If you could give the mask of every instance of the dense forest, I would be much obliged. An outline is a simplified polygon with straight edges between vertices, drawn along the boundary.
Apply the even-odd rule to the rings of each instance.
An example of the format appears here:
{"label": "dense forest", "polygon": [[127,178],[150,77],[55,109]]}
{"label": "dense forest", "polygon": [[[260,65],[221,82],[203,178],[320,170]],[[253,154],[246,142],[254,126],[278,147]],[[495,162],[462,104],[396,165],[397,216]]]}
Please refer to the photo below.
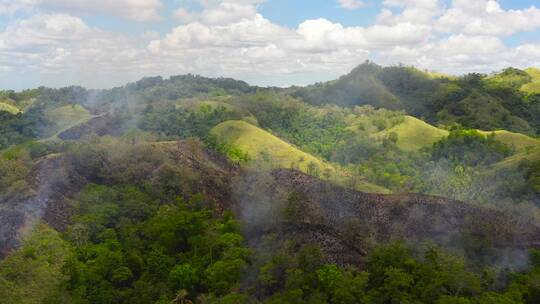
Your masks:
{"label": "dense forest", "polygon": [[368,61],[337,80],[305,87],[262,88],[229,78],[208,78],[192,75],[148,78],[109,90],[89,90],[79,87],[0,92],[0,157],[0,297],[2,303],[454,303],[540,303],[540,92],[522,89],[532,80],[527,71],[510,68],[491,75],[472,74],[456,77],[434,74],[403,66],[382,67]]}

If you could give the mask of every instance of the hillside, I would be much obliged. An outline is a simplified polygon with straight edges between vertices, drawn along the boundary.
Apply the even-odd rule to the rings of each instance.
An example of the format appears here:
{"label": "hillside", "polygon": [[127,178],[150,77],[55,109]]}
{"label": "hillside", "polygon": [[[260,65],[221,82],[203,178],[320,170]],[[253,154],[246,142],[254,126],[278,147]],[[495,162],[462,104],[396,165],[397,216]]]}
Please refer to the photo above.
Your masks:
{"label": "hillside", "polygon": [[405,116],[405,121],[389,129],[380,132],[373,135],[376,138],[383,138],[392,133],[397,134],[397,146],[401,149],[407,151],[417,151],[423,148],[431,147],[436,142],[449,134],[448,131],[435,127],[423,121],[411,116]]}
{"label": "hillside", "polygon": [[67,105],[56,108],[45,110],[45,116],[49,121],[53,123],[54,127],[49,131],[50,136],[54,136],[66,130],[75,126],[83,123],[89,120],[92,116],[87,109],[82,106],[77,104]]}
{"label": "hillside", "polygon": [[512,68],[495,75],[472,74],[455,78],[404,66],[383,67],[367,62],[337,80],[301,88],[259,88],[229,78],[208,78],[192,75],[148,78],[110,90],[88,90],[82,87],[42,88],[25,92],[5,91],[0,97],[24,110],[16,115],[0,110],[0,298],[12,303],[100,303],[266,303],[391,303],[389,299],[377,301],[391,289],[404,295],[404,302],[430,303],[539,303],[520,299],[540,293],[538,286],[540,236],[540,141],[533,137],[540,95],[519,93],[518,85],[533,76]]}
{"label": "hillside", "polygon": [[506,129],[512,131],[532,134],[540,132],[540,109],[537,98],[521,95],[520,90],[534,96],[539,82],[539,70],[534,68],[523,70],[509,68],[489,76],[477,73],[454,77],[419,70],[413,67],[395,66],[383,67],[367,61],[337,80],[305,87],[292,89],[292,94],[313,105],[332,104],[343,106],[371,105],[377,108],[385,108],[395,110],[405,110],[408,114],[433,124],[441,124],[450,125],[456,123],[468,128],[491,130]]}
{"label": "hillside", "polygon": [[[417,151],[422,148],[431,147],[436,142],[449,134],[447,130],[441,129],[431,125],[421,120],[411,116],[405,116],[405,121],[389,129],[373,134],[373,138],[383,138],[387,136],[391,133],[395,133],[398,137],[397,144],[400,149],[407,151]],[[496,139],[515,149],[517,153],[523,152],[533,147],[540,145],[540,140],[528,136],[523,134],[503,130],[491,131],[485,131],[479,130],[481,134],[488,136],[493,134]]]}
{"label": "hillside", "polygon": [[[334,166],[311,155],[302,151],[268,132],[263,130],[244,121],[227,121],[215,127],[211,132],[220,141],[238,148],[247,153],[252,159],[267,163],[272,168],[295,168],[303,172],[319,176],[323,176],[327,175],[329,179],[341,184],[345,184],[347,176],[342,173],[342,170],[337,170]],[[362,191],[380,193],[386,193],[389,191],[382,187],[364,182],[359,182],[356,188]]]}
{"label": "hillside", "polygon": [[529,94],[540,94],[540,69],[536,68],[529,68],[525,69],[525,71],[531,78],[530,82],[523,85],[520,89],[525,92]]}
{"label": "hillside", "polygon": [[530,161],[536,161],[536,162],[540,161],[540,145],[535,146],[537,147],[530,148],[509,157],[493,165],[492,167],[495,172],[504,169],[510,169],[518,167],[521,162],[525,160]]}
{"label": "hillside", "polygon": [[16,114],[20,112],[21,112],[18,108],[12,105],[5,103],[0,102],[0,111],[4,111],[8,112],[12,114]]}
{"label": "hillside", "polygon": [[518,153],[524,152],[532,148],[536,147],[540,145],[540,140],[528,136],[523,134],[508,131],[504,130],[499,130],[495,131],[479,131],[483,134],[487,136],[493,134],[495,138],[500,141],[513,148]]}
{"label": "hillside", "polygon": [[310,103],[319,105],[328,104],[335,104],[343,106],[347,106],[371,104],[377,107],[382,107],[395,110],[404,108],[402,101],[388,90],[378,77],[382,71],[382,67],[370,63],[366,63],[356,68],[348,74],[341,77],[335,81],[318,84],[299,89],[293,94],[302,98]]}

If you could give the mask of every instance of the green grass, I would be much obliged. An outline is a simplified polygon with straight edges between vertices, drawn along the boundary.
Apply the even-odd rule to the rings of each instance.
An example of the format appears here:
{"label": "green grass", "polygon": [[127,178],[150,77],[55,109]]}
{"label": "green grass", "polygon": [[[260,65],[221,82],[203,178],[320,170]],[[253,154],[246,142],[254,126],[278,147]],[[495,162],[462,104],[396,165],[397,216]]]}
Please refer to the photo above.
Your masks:
{"label": "green grass", "polygon": [[0,102],[0,111],[3,111],[8,112],[12,114],[17,114],[22,111],[16,107],[7,103]]}
{"label": "green grass", "polygon": [[423,72],[431,79],[448,79],[453,80],[457,79],[457,77],[452,75],[447,74],[433,71],[421,71]]}
{"label": "green grass", "polygon": [[387,137],[391,133],[396,133],[398,136],[397,146],[404,151],[419,151],[421,148],[430,147],[436,142],[445,137],[448,136],[449,132],[445,130],[435,127],[421,120],[411,116],[405,116],[404,121],[401,123],[389,129],[374,134],[374,137],[380,139]]}
{"label": "green grass", "polygon": [[496,131],[481,131],[479,132],[487,136],[487,135],[494,134],[496,139],[504,143],[509,146],[514,148],[517,153],[521,153],[531,148],[540,146],[540,140],[533,138],[523,134],[511,132],[504,130],[498,130]]}
{"label": "green grass", "polygon": [[515,168],[519,165],[521,161],[527,160],[532,161],[540,161],[540,146],[536,146],[536,147],[528,149],[522,152],[513,155],[493,165],[488,172],[491,173],[497,172],[500,170],[510,169]]}
{"label": "green grass", "polygon": [[532,77],[532,81],[526,84],[525,84],[521,87],[521,91],[522,91],[529,94],[536,94],[540,93],[540,69],[534,68],[529,68],[525,69],[525,71],[528,75]]}
{"label": "green grass", "polygon": [[236,108],[232,105],[226,102],[231,98],[226,96],[224,97],[204,100],[193,98],[188,98],[179,100],[175,105],[177,109],[180,108],[191,110],[199,110],[205,107],[214,109],[216,108],[223,107],[228,110],[235,110]]}
{"label": "green grass", "polygon": [[[269,162],[271,167],[276,168],[295,168],[306,173],[311,173],[318,172],[320,176],[324,176],[324,171],[331,181],[341,185],[345,185],[347,180],[347,173],[343,170],[312,155],[304,152],[270,133],[244,121],[235,120],[221,123],[212,130],[212,134],[216,136],[220,142],[232,145],[237,148],[248,154],[252,160],[260,162]],[[388,189],[362,181],[356,184],[356,189],[367,192],[388,193]],[[310,169],[310,165],[316,168],[315,171]]]}
{"label": "green grass", "polygon": [[50,132],[53,137],[59,133],[70,128],[85,122],[89,120],[93,116],[85,108],[79,105],[67,105],[58,108],[46,110],[45,115],[48,120],[54,123],[54,126]]}
{"label": "green grass", "polygon": [[[416,151],[426,147],[430,147],[436,142],[450,134],[447,130],[441,129],[431,125],[419,119],[409,116],[405,116],[404,122],[386,130],[374,134],[373,137],[379,139],[383,139],[393,132],[398,135],[398,139],[397,144],[399,148],[405,151]],[[511,132],[505,130],[491,131],[483,131],[479,130],[479,132],[487,136],[494,133],[496,139],[515,149],[516,153],[521,153],[532,147],[540,146],[540,140],[528,136],[523,134]]]}

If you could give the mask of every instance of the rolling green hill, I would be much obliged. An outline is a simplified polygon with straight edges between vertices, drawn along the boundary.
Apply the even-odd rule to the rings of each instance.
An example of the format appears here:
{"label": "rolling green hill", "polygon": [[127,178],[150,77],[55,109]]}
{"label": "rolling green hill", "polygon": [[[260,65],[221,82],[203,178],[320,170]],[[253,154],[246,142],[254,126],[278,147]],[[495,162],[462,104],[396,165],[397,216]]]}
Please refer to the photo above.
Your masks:
{"label": "rolling green hill", "polygon": [[366,63],[359,66],[349,73],[334,81],[314,85],[303,88],[299,88],[293,95],[300,97],[310,103],[318,105],[329,104],[336,104],[342,106],[346,106],[372,104],[377,107],[382,107],[395,110],[404,108],[404,106],[398,97],[391,93],[379,77],[383,70],[383,67],[370,63]]}
{"label": "rolling green hill", "polygon": [[518,166],[520,162],[525,160],[532,161],[540,161],[540,145],[515,154],[493,165],[492,164],[492,169],[496,171],[498,170],[514,168]]}
{"label": "rolling green hill", "polygon": [[421,120],[411,116],[405,116],[404,122],[384,131],[375,134],[374,137],[379,138],[383,138],[387,136],[391,133],[396,133],[398,137],[397,145],[401,149],[407,151],[416,151],[426,147],[430,147],[436,142],[449,134],[448,131],[435,127]]}
{"label": "rolling green hill", "polygon": [[[342,185],[346,183],[347,178],[347,174],[337,168],[333,165],[319,159],[310,154],[304,152],[268,132],[250,124],[244,121],[227,121],[218,125],[212,130],[212,134],[216,136],[219,141],[235,146],[245,152],[254,160],[270,160],[272,167],[285,168],[296,168],[304,172],[312,174],[316,172],[319,175],[328,174],[330,179]],[[355,188],[365,192],[388,193],[387,189],[376,185],[364,182],[359,182]]]}
{"label": "rolling green hill", "polygon": [[6,103],[0,102],[0,111],[3,111],[8,112],[13,114],[17,114],[17,113],[21,112],[18,108],[12,105]]}
{"label": "rolling green hill", "polygon": [[519,94],[519,90],[530,94],[540,92],[540,70],[533,68],[524,70],[509,68],[488,76],[478,73],[473,73],[457,77],[423,71],[413,67],[401,66],[380,66],[370,62],[365,62],[347,74],[336,80],[304,87],[290,89],[293,96],[301,98],[308,103],[315,105],[332,104],[343,106],[368,105],[393,110],[405,110],[409,115],[438,124],[448,125],[457,123],[467,128],[494,130],[502,129],[536,135],[540,132],[539,111],[535,102],[528,102],[523,94]]}
{"label": "rolling green hill", "polygon": [[[396,133],[398,137],[397,145],[401,149],[407,151],[416,151],[426,147],[431,147],[435,142],[450,134],[447,130],[441,129],[431,125],[421,120],[411,116],[405,116],[405,121],[389,129],[380,132],[373,135],[376,138],[383,138],[387,136],[391,133]],[[517,153],[521,153],[533,147],[540,146],[540,140],[519,133],[511,132],[505,130],[489,131],[483,131],[479,130],[482,134],[486,135],[494,134],[496,139],[514,148]]]}
{"label": "rolling green hill", "polygon": [[525,84],[521,87],[521,91],[525,92],[529,94],[539,94],[540,92],[540,69],[536,68],[529,68],[525,69],[525,71],[531,78],[530,82]]}
{"label": "rolling green hill", "polygon": [[540,146],[540,140],[527,136],[523,134],[511,132],[504,130],[499,130],[495,131],[480,131],[482,134],[487,135],[494,134],[495,138],[509,146],[514,148],[517,153],[521,153],[526,151],[533,147]]}

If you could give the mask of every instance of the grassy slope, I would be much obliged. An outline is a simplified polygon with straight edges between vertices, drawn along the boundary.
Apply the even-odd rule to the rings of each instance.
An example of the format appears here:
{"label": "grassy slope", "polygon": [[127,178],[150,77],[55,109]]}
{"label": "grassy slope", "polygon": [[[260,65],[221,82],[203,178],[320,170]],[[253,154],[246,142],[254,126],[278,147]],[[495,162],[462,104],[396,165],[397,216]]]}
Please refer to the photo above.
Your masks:
{"label": "grassy slope", "polygon": [[405,116],[404,122],[393,127],[387,130],[382,131],[373,135],[377,138],[384,138],[394,131],[398,136],[397,146],[401,149],[407,151],[416,151],[422,148],[432,146],[437,141],[448,135],[450,133],[445,130],[437,128],[421,120],[411,116]]}
{"label": "grassy slope", "polygon": [[420,71],[426,74],[429,78],[434,79],[440,79],[444,78],[453,80],[458,78],[455,76],[439,72],[431,71]]}
{"label": "grassy slope", "polygon": [[540,69],[534,68],[529,68],[524,71],[532,77],[532,81],[526,84],[525,84],[521,87],[521,91],[530,94],[536,93],[540,93]]}
{"label": "grassy slope", "polygon": [[[387,130],[375,134],[375,138],[383,138],[393,131],[398,135],[398,147],[406,151],[416,151],[422,148],[431,146],[431,145],[449,134],[447,130],[440,129],[411,116],[406,116],[404,122]],[[518,133],[511,132],[504,130],[500,130],[496,131],[479,131],[485,135],[495,134],[495,138],[515,148],[516,152],[520,153],[524,152],[531,147],[540,146],[540,140]]]}
{"label": "grassy slope", "polygon": [[22,112],[18,108],[12,105],[6,103],[0,102],[0,111],[3,111],[8,112],[14,114],[18,114],[16,113]]}
{"label": "grassy slope", "polygon": [[[265,159],[264,153],[271,157],[274,167],[288,168],[295,167],[304,172],[308,172],[308,166],[311,162],[316,165],[321,173],[325,171],[330,172],[330,179],[339,184],[345,184],[346,176],[341,175],[341,170],[337,170],[334,166],[317,158],[310,154],[304,152],[266,131],[243,121],[227,121],[215,127],[212,132],[218,139],[224,142],[235,146],[248,154],[252,158],[256,160]],[[379,186],[365,182],[360,182],[357,187],[358,190],[368,192],[387,193],[388,190]]]}
{"label": "grassy slope", "polygon": [[513,155],[492,166],[492,169],[497,170],[506,169],[518,166],[520,162],[524,160],[535,161],[540,161],[540,145],[537,146]]}
{"label": "grassy slope", "polygon": [[67,105],[54,109],[46,110],[45,115],[48,120],[55,123],[55,127],[51,132],[53,136],[59,133],[72,127],[88,121],[92,116],[85,108],[79,105]]}
{"label": "grassy slope", "polygon": [[514,148],[518,154],[525,151],[531,147],[540,146],[540,140],[527,136],[523,134],[511,132],[504,130],[499,130],[497,131],[480,131],[482,134],[487,135],[494,134],[496,139]]}

